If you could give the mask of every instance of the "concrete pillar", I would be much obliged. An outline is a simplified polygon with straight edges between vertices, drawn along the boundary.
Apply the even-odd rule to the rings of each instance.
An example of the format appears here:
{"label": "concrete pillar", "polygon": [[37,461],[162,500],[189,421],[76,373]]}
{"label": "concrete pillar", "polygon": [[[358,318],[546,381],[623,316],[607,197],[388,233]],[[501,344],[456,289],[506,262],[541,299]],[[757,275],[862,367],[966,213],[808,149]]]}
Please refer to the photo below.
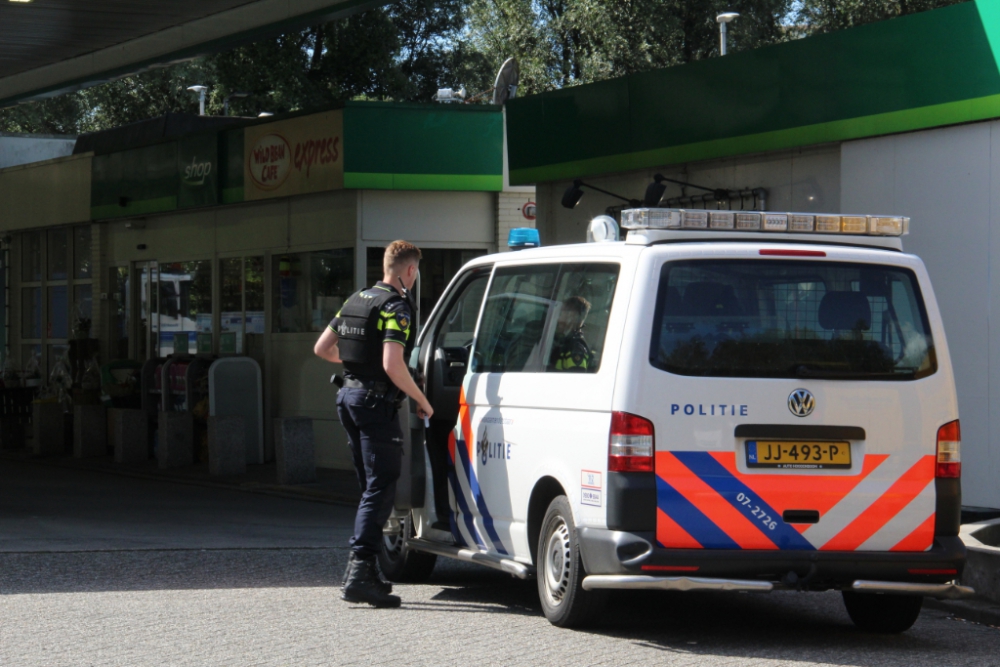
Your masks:
{"label": "concrete pillar", "polygon": [[315,451],[312,420],[308,418],[275,418],[275,451],[277,466],[277,484],[304,484],[316,481]]}
{"label": "concrete pillar", "polygon": [[109,411],[112,416],[113,443],[116,463],[127,463],[147,461],[149,457],[148,430],[146,415],[142,410],[113,408]]}
{"label": "concrete pillar", "polygon": [[190,411],[159,411],[159,431],[156,455],[159,469],[194,465],[194,419]]}
{"label": "concrete pillar", "polygon": [[40,456],[62,456],[65,452],[65,420],[62,405],[58,403],[33,403],[33,454]]}
{"label": "concrete pillar", "polygon": [[246,473],[245,419],[241,416],[236,415],[229,416],[209,416],[207,421],[208,433],[208,443],[209,471],[211,475],[240,475]]}
{"label": "concrete pillar", "polygon": [[107,424],[106,409],[100,405],[76,405],[74,409],[74,458],[78,459],[87,457],[104,456],[107,452]]}

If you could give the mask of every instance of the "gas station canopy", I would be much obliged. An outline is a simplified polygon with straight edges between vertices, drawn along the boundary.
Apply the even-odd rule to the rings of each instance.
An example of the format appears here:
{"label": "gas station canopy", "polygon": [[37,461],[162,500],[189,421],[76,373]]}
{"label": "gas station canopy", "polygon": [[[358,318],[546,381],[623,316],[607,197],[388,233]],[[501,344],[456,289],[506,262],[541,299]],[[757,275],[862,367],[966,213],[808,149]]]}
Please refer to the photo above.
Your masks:
{"label": "gas station canopy", "polygon": [[384,3],[373,0],[98,0],[0,0],[0,109],[21,102],[46,98],[118,78],[148,68],[197,56],[248,41],[344,16],[355,11]]}

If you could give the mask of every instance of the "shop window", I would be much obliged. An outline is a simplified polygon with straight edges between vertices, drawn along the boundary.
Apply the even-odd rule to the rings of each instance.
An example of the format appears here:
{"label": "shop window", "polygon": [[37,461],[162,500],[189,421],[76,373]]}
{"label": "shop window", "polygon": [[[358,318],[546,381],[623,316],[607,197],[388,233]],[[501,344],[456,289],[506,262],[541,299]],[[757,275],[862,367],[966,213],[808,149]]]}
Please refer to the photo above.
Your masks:
{"label": "shop window", "polygon": [[23,282],[37,282],[42,280],[42,241],[40,232],[30,232],[22,235],[22,265],[21,278]]}
{"label": "shop window", "polygon": [[41,364],[42,358],[42,346],[38,344],[21,345],[21,368],[25,373],[27,379],[40,379],[42,374],[42,368]]}
{"label": "shop window", "polygon": [[92,253],[91,240],[91,228],[88,226],[76,227],[73,232],[74,244],[74,277],[77,279],[88,279],[92,278],[91,271]]}
{"label": "shop window", "polygon": [[47,288],[48,325],[47,338],[64,339],[69,338],[69,319],[67,286],[61,285]]}
{"label": "shop window", "polygon": [[[213,314],[211,260],[196,260],[192,261],[161,263],[156,278],[157,312],[153,322],[154,329],[157,333],[159,356],[166,356],[173,353],[193,353],[196,349],[198,333],[211,334]],[[187,334],[187,350],[175,350],[175,341],[184,341],[183,333]]]}
{"label": "shop window", "polygon": [[69,232],[65,229],[52,230],[48,232],[48,267],[47,278],[50,280],[66,280],[68,276],[69,238]]}
{"label": "shop window", "polygon": [[92,284],[79,284],[74,287],[75,320],[77,328],[84,327],[89,331],[90,325],[92,318],[93,305],[92,300]]}
{"label": "shop window", "polygon": [[127,267],[114,267],[109,270],[109,277],[110,297],[108,305],[109,311],[109,341],[108,360],[114,360],[129,359],[129,330],[128,326],[130,310],[129,295],[129,271]]}
{"label": "shop window", "polygon": [[263,257],[227,258],[220,261],[222,289],[220,348],[221,353],[242,353],[246,334],[264,334],[264,294]]}
{"label": "shop window", "polygon": [[322,331],[354,290],[354,251],[349,249],[343,249],[275,255],[272,264],[272,273],[274,280],[274,333],[292,333]]}
{"label": "shop window", "polygon": [[21,326],[21,337],[25,339],[40,339],[42,336],[42,324],[41,291],[41,287],[30,287],[22,289],[21,307],[22,311]]}
{"label": "shop window", "polygon": [[45,377],[48,378],[58,362],[69,354],[69,345],[64,343],[62,344],[52,344],[47,346],[48,356],[47,354],[48,362]]}

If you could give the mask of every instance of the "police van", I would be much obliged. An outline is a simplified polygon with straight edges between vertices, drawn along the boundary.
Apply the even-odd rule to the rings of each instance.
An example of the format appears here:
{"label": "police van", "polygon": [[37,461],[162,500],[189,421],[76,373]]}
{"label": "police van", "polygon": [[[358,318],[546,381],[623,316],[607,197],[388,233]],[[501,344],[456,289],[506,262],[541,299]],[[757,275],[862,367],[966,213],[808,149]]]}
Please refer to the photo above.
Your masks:
{"label": "police van", "polygon": [[[417,581],[429,575],[438,556],[469,560],[536,581],[543,611],[552,624],[571,628],[594,620],[610,590],[840,591],[852,621],[867,631],[902,632],[915,623],[924,597],[959,598],[974,593],[958,583],[966,555],[960,538],[960,427],[953,372],[938,306],[922,260],[901,250],[910,219],[902,217],[663,209],[649,208],[622,212],[625,240],[538,248],[477,258],[461,269],[426,322],[410,363],[426,375],[426,391],[436,413],[428,428],[413,416],[394,516],[386,527],[380,569],[393,581]],[[592,223],[592,237],[616,238],[613,218]]]}

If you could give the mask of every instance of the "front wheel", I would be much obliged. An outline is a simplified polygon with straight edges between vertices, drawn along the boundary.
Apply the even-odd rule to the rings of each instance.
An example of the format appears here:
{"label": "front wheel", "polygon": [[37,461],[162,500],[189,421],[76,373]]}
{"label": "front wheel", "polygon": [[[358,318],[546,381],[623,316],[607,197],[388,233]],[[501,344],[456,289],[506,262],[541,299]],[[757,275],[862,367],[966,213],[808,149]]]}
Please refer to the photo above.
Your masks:
{"label": "front wheel", "polygon": [[855,625],[860,629],[865,631],[888,634],[894,634],[906,631],[915,623],[920,613],[923,601],[923,596],[910,595],[859,593],[852,591],[842,591],[843,598],[848,614]]}
{"label": "front wheel", "polygon": [[583,626],[594,619],[607,600],[607,591],[587,591],[582,588],[582,582],[585,575],[570,504],[565,496],[558,496],[550,504],[542,524],[537,551],[537,582],[540,600],[544,614],[554,626],[569,628]]}
{"label": "front wheel", "polygon": [[382,547],[377,557],[379,568],[386,579],[394,582],[405,583],[416,583],[424,581],[432,574],[437,559],[436,555],[414,551],[406,548],[406,541],[414,535],[412,514],[408,514],[401,522],[400,531],[394,535],[384,534]]}

